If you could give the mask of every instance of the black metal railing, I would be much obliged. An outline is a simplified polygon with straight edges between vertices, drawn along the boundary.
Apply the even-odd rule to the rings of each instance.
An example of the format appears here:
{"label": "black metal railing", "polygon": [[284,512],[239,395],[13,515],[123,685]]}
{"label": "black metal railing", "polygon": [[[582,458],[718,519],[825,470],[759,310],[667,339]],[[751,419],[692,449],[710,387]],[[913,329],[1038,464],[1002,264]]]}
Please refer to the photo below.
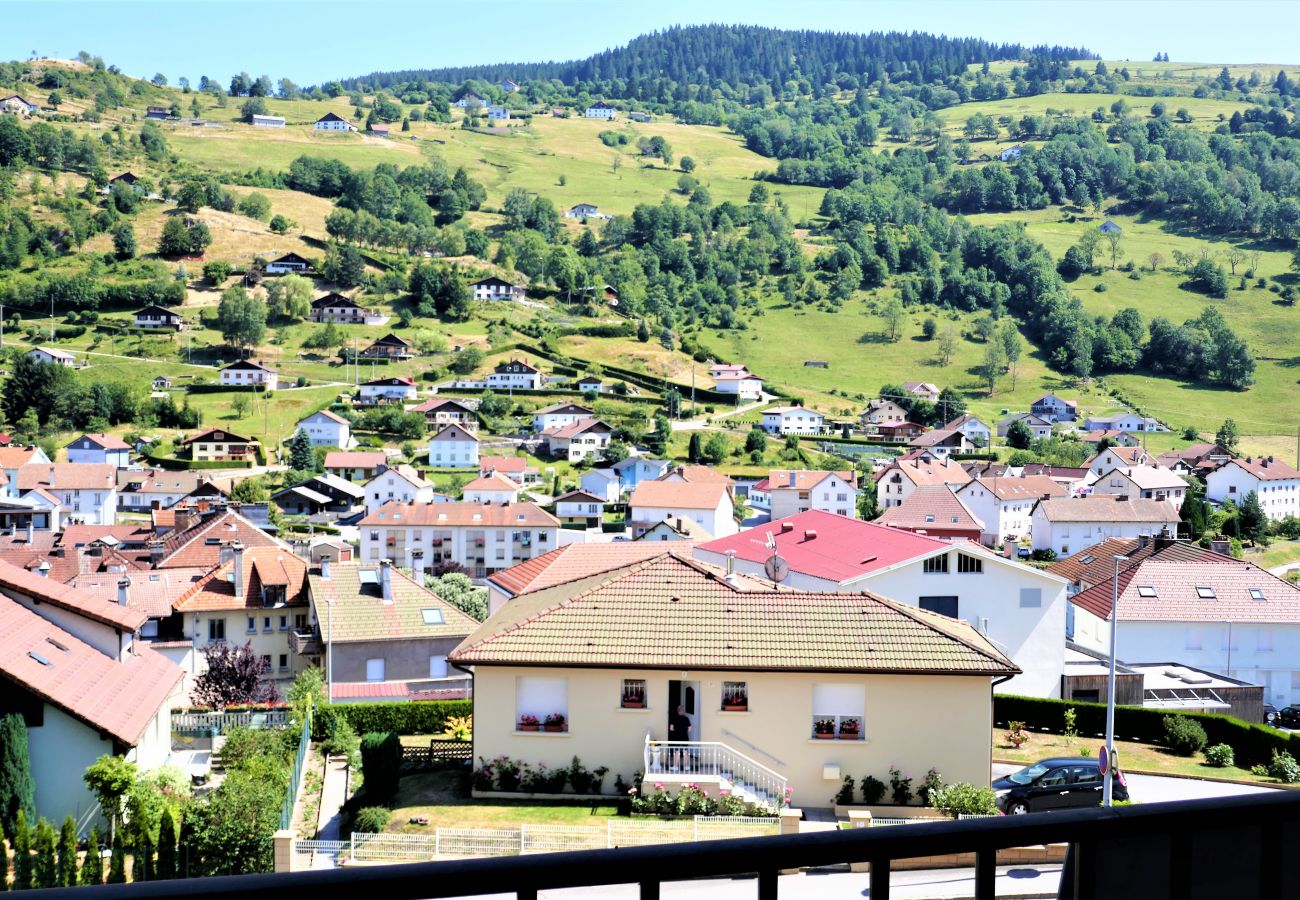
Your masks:
{"label": "black metal railing", "polygon": [[[998,849],[1064,842],[1070,846],[1058,896],[1072,900],[1178,900],[1185,898],[1231,898],[1235,900],[1281,900],[1300,897],[1300,868],[1290,865],[1286,850],[1300,842],[1300,792],[1280,791],[1231,798],[908,825],[897,827],[513,857],[106,886],[95,888],[95,897],[228,897],[279,900],[300,891],[306,896],[381,896],[388,900],[505,894],[535,900],[539,891],[635,883],[643,900],[658,898],[662,882],[752,876],[759,900],[777,900],[780,871],[855,862],[870,862],[869,900],[889,900],[891,863],[895,860],[961,853],[975,854],[975,898],[994,898]],[[61,898],[69,889],[43,890],[41,898]]]}

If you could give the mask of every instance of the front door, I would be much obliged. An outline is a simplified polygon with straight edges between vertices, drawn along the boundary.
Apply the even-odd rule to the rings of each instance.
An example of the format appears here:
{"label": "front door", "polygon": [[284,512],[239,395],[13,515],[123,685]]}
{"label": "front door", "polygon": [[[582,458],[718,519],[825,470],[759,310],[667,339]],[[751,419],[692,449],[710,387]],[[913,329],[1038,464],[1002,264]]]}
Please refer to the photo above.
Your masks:
{"label": "front door", "polygon": [[[695,741],[699,740],[699,683],[694,681],[670,680],[666,729],[670,740],[684,740]],[[681,735],[682,728],[674,729],[673,724],[679,708],[690,723],[685,735]]]}

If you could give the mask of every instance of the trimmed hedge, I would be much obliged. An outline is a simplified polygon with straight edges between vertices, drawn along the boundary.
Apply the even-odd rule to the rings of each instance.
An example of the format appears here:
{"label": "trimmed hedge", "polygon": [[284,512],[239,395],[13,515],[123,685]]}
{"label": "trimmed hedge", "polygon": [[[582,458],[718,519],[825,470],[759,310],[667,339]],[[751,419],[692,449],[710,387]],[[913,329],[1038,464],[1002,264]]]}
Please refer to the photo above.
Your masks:
{"label": "trimmed hedge", "polygon": [[399,784],[402,755],[402,747],[397,734],[390,732],[368,732],[361,737],[360,750],[363,779],[363,793],[367,800],[385,800],[395,795]]}
{"label": "trimmed hedge", "polygon": [[347,720],[358,734],[370,732],[392,732],[396,734],[440,734],[444,732],[446,718],[456,716],[469,716],[474,711],[470,700],[447,700],[441,701],[350,703],[329,705],[332,714]]}
{"label": "trimmed hedge", "polygon": [[186,392],[192,394],[222,393],[231,392],[258,393],[265,391],[265,385],[258,384],[246,385],[200,384],[191,384],[184,387]]}
{"label": "trimmed hedge", "polygon": [[[996,727],[1005,727],[1009,721],[1021,721],[1029,730],[1060,733],[1063,727],[1063,713],[1072,707],[1076,712],[1076,726],[1080,735],[1103,736],[1105,731],[1106,704],[999,694],[994,696],[994,718]],[[1193,712],[1179,712],[1176,714],[1198,722],[1204,729],[1210,745],[1229,744],[1233,749],[1238,765],[1245,767],[1269,763],[1274,751],[1289,750],[1293,755],[1300,754],[1300,734],[1294,735],[1263,725],[1248,723],[1230,716]],[[1171,711],[1118,705],[1115,714],[1116,738],[1165,746],[1164,720]]]}
{"label": "trimmed hedge", "polygon": [[185,470],[219,469],[242,468],[251,468],[253,464],[248,460],[234,461],[225,461],[207,460],[199,461],[170,457],[162,457],[146,454],[142,456],[152,465],[168,470],[176,471]]}

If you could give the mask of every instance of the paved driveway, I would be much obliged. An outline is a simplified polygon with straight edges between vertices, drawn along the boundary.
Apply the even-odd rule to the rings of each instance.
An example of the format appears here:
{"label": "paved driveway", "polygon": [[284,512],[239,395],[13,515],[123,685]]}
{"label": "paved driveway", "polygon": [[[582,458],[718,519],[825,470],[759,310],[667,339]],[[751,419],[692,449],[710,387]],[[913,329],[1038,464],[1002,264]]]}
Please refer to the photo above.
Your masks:
{"label": "paved driveway", "polygon": [[[1133,774],[1125,774],[1131,799],[1140,803],[1170,802],[1174,801],[1232,796],[1268,792],[1275,789],[1261,786],[1214,782],[1195,779]],[[1018,770],[1019,766],[994,764],[992,777],[999,778]]]}

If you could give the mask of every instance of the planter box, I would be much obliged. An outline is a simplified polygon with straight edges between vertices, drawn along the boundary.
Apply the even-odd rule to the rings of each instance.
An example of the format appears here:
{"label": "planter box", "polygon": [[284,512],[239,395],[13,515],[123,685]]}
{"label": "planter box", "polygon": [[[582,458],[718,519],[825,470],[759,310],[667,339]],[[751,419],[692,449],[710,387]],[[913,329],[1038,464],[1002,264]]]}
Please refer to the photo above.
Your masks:
{"label": "planter box", "polygon": [[855,741],[860,739],[860,733],[848,733],[840,732],[837,736],[839,740],[853,740]]}
{"label": "planter box", "polygon": [[868,811],[874,817],[897,818],[910,818],[930,820],[949,820],[952,818],[944,812],[935,808],[910,805],[902,806],[891,804],[866,805],[860,804],[852,804],[846,805],[835,803],[833,809],[837,818],[847,818],[850,811]]}
{"label": "planter box", "polygon": [[545,731],[554,733],[567,731],[567,725],[553,725],[549,724],[543,726]]}
{"label": "planter box", "polygon": [[734,712],[747,712],[748,710],[747,704],[743,705],[734,704],[730,705],[725,704],[721,707],[723,711]]}
{"label": "planter box", "polygon": [[834,733],[814,733],[814,738],[820,740],[834,740],[836,736]]}
{"label": "planter box", "polygon": [[628,709],[640,709],[644,708],[644,703],[641,701],[636,701],[624,700],[621,705],[621,708]]}
{"label": "planter box", "polygon": [[522,731],[538,731],[541,727],[537,724],[525,724],[521,723],[517,726],[517,730]]}

